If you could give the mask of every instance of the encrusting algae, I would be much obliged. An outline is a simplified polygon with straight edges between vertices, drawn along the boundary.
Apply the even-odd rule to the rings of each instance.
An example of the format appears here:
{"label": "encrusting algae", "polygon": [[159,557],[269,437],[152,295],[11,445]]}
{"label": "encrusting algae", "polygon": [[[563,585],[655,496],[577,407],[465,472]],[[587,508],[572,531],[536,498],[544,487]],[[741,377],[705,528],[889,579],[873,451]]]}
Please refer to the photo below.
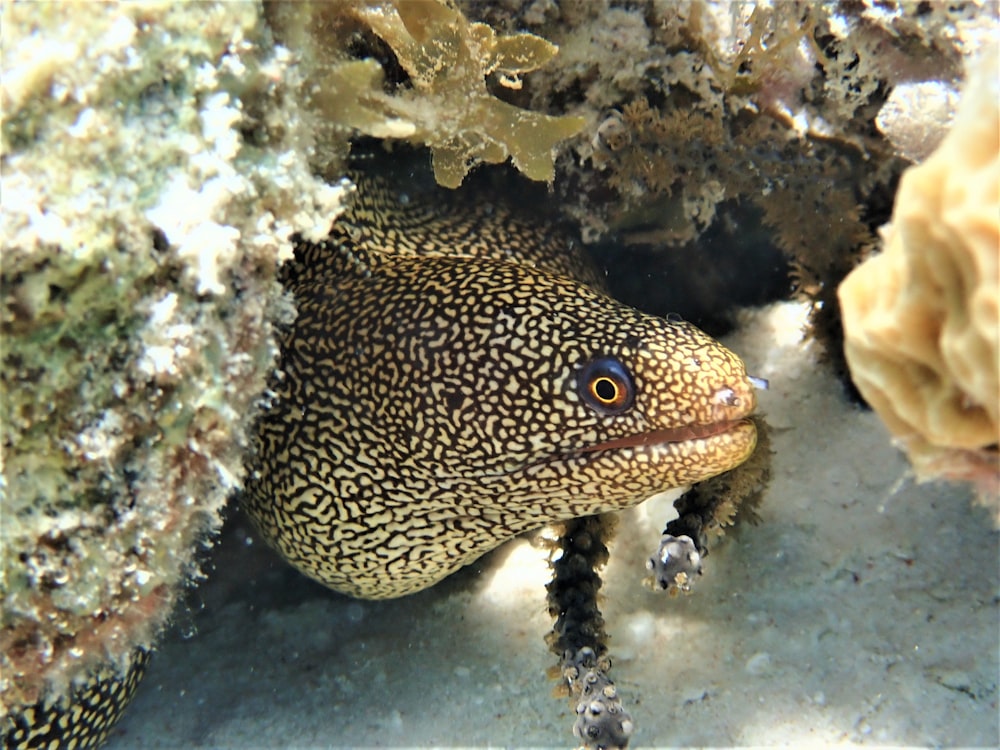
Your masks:
{"label": "encrusting algae", "polygon": [[109,667],[123,672],[138,647],[150,647],[186,584],[199,575],[196,557],[214,531],[227,496],[241,481],[248,418],[274,357],[271,322],[289,314],[275,277],[279,257],[290,254],[292,233],[322,236],[339,209],[345,190],[312,177],[305,156],[313,141],[292,106],[296,77],[289,53],[269,43],[257,7],[246,3],[78,5],[3,3],[2,98],[2,377],[3,483],[0,487],[0,598],[0,732],[25,706],[64,698],[72,684]]}

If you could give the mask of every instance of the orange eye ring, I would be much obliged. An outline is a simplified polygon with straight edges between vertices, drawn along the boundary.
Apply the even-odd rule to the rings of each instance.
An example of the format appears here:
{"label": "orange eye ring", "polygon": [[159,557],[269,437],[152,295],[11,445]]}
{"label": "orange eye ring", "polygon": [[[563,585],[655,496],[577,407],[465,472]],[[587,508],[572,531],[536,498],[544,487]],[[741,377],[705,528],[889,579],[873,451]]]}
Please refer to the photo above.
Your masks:
{"label": "orange eye ring", "polygon": [[619,382],[605,375],[601,375],[591,380],[588,384],[588,389],[589,393],[595,400],[604,406],[613,408],[619,405],[624,391]]}
{"label": "orange eye ring", "polygon": [[589,406],[602,415],[618,415],[630,409],[634,401],[635,391],[633,379],[625,365],[615,357],[605,356],[593,360],[584,365],[578,378],[578,390],[582,398]]}

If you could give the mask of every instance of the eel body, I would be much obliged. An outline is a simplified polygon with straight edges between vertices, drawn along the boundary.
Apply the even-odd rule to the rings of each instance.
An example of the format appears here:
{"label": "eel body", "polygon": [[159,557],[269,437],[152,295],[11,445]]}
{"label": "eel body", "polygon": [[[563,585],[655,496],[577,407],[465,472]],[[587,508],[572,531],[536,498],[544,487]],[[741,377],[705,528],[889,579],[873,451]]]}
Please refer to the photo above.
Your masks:
{"label": "eel body", "polygon": [[124,666],[120,668],[110,663],[104,664],[89,674],[84,682],[72,688],[67,696],[54,700],[46,698],[31,706],[21,708],[0,718],[0,736],[4,750],[54,750],[64,748],[76,750],[90,750],[103,745],[112,729],[130,702],[145,671],[150,655],[148,650],[140,648],[133,652]]}
{"label": "eel body", "polygon": [[361,598],[392,598],[426,588],[513,536],[554,521],[625,508],[657,492],[703,480],[740,464],[754,449],[756,432],[748,418],[756,399],[740,358],[689,323],[647,315],[611,299],[578,247],[546,223],[524,220],[502,207],[460,202],[446,192],[418,202],[379,183],[361,183],[355,206],[322,244],[301,243],[283,281],[296,300],[297,318],[284,333],[269,406],[259,420],[248,476],[245,505],[268,541],[301,572],[338,591]]}

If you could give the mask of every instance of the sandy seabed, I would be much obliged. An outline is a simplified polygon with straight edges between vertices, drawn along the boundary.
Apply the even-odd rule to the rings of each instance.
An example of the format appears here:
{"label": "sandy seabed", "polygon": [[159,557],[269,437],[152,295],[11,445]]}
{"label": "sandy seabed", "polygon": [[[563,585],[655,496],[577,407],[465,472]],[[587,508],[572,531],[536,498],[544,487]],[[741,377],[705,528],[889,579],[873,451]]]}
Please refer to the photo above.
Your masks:
{"label": "sandy seabed", "polygon": [[[998,677],[1000,670],[1000,552],[990,516],[961,485],[915,484],[876,416],[853,405],[799,334],[803,309],[786,303],[754,314],[740,333],[727,341],[754,374],[771,380],[771,390],[761,395],[761,409],[773,430],[773,477],[756,526],[743,525],[714,547],[693,595],[672,599],[643,587],[644,565],[673,509],[661,499],[624,513],[606,573],[604,612],[611,639],[612,674],[637,726],[633,746],[747,746],[792,745],[999,746]],[[575,746],[569,703],[553,696],[546,670],[555,660],[542,640],[551,626],[543,591],[548,575],[545,553],[528,539],[510,543],[429,591],[391,602],[357,602],[314,585],[281,563],[239,518],[233,519],[206,567],[210,575],[181,612],[107,748],[413,746]]]}

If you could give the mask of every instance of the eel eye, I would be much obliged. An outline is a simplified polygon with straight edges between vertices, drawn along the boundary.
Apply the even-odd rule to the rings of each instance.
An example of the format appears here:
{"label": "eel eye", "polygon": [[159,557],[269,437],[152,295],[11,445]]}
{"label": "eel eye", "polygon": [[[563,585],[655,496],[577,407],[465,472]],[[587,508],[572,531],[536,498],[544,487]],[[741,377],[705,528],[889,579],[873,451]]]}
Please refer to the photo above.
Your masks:
{"label": "eel eye", "polygon": [[578,389],[582,398],[589,406],[602,415],[616,415],[627,411],[633,404],[635,392],[634,384],[630,373],[623,363],[615,357],[605,356],[592,360],[582,367],[578,381]]}

